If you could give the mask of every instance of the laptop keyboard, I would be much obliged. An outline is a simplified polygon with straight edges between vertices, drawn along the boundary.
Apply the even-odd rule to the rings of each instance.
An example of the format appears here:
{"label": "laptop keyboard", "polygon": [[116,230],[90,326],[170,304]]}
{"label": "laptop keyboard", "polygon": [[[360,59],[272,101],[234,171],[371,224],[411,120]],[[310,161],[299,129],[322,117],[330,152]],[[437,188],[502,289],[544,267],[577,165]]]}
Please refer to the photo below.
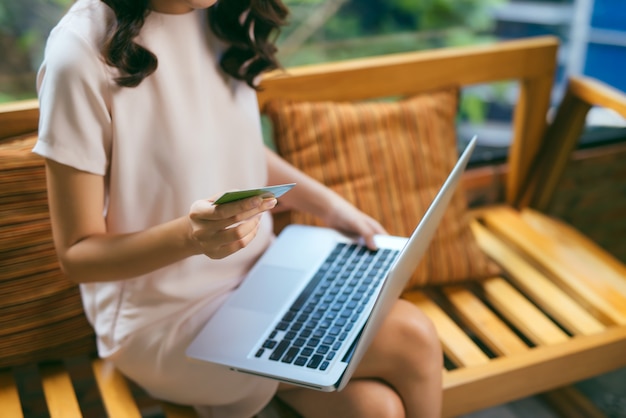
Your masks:
{"label": "laptop keyboard", "polygon": [[299,296],[254,355],[259,358],[268,352],[271,360],[324,371],[340,349],[366,305],[378,290],[390,264],[400,252],[388,249],[372,251],[361,245],[345,243],[339,243],[327,258],[311,281]]}

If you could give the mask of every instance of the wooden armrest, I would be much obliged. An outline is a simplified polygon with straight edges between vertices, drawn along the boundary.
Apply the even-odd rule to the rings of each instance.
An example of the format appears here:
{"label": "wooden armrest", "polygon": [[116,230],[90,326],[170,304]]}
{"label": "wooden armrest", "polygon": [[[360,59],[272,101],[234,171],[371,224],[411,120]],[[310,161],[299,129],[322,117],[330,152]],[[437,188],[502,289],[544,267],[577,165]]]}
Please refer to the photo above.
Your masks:
{"label": "wooden armrest", "polygon": [[570,78],[568,88],[571,94],[582,101],[594,106],[599,106],[614,110],[626,118],[626,94],[598,80],[588,77],[579,76]]}
{"label": "wooden armrest", "polygon": [[[622,368],[626,363],[626,359],[623,355],[626,337],[626,327],[615,327],[596,335],[575,337],[566,343],[544,346],[540,350],[532,349],[515,355],[494,359],[485,364],[472,367],[462,368],[446,374],[444,378],[444,405],[446,409],[445,416],[456,416],[468,410],[472,411],[477,410],[490,403],[485,398],[497,398],[500,403],[553,389],[554,382],[564,384],[577,380],[615,369],[615,360],[619,361]],[[463,405],[451,403],[450,400],[461,400],[465,403]],[[551,379],[543,379],[547,375]],[[514,397],[507,393],[515,393]],[[528,382],[534,382],[529,387]],[[593,362],[593,367],[588,366]]]}
{"label": "wooden armrest", "polygon": [[585,77],[573,77],[569,81],[566,93],[557,110],[555,118],[546,131],[539,150],[528,174],[526,182],[519,195],[514,202],[516,207],[531,207],[542,210],[547,208],[573,150],[578,142],[585,125],[587,113],[592,106],[601,106],[615,111],[626,118],[626,94],[597,80]]}
{"label": "wooden armrest", "polygon": [[23,101],[0,104],[0,140],[36,131],[38,127],[39,109],[37,100],[27,100]]}

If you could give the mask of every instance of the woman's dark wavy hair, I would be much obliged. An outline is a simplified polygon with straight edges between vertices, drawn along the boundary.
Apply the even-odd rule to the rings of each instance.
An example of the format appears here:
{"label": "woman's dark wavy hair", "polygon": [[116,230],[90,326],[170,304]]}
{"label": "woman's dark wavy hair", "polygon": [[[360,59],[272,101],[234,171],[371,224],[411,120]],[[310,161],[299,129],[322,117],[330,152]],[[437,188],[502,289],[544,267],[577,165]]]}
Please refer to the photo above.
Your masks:
{"label": "woman's dark wavy hair", "polygon": [[[207,18],[214,34],[229,45],[220,60],[221,68],[228,74],[254,87],[254,79],[262,72],[280,67],[275,55],[276,51],[274,41],[288,14],[288,10],[281,0],[220,0],[207,10]],[[135,87],[156,70],[158,63],[157,57],[150,51],[133,41],[139,33],[150,10],[150,0],[101,0],[114,11],[116,17],[110,26],[102,49],[102,53],[106,63],[120,70],[121,74],[116,80],[117,84],[124,87]]]}

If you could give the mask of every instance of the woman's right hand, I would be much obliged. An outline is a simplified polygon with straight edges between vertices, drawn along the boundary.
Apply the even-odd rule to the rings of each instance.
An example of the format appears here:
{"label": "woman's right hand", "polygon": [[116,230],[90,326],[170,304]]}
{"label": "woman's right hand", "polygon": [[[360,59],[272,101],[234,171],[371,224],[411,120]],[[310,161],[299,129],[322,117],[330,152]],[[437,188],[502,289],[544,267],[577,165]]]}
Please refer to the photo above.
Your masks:
{"label": "woman's right hand", "polygon": [[275,207],[278,201],[273,197],[257,196],[229,203],[218,205],[213,204],[214,199],[196,201],[192,205],[188,216],[190,239],[198,254],[204,254],[213,259],[222,259],[247,246],[256,235],[259,227],[262,213]]}

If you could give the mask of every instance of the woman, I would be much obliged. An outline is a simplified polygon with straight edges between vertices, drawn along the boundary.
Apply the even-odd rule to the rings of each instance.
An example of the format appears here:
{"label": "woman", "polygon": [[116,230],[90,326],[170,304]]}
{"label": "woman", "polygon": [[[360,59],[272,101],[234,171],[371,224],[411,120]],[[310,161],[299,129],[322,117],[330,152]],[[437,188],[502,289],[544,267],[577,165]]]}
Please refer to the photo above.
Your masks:
{"label": "woman", "polygon": [[80,284],[86,313],[97,334],[99,354],[157,398],[194,406],[206,416],[248,417],[256,414],[275,395],[304,416],[409,416],[439,416],[441,394],[441,353],[433,327],[414,306],[399,300],[351,381],[343,391],[330,394],[279,384],[271,380],[232,372],[218,365],[188,362],[183,352],[193,337],[241,280],[272,239],[271,211],[277,199],[256,197],[215,207],[211,202],[225,190],[296,181],[297,187],[280,199],[284,207],[308,211],[325,220],[330,227],[361,236],[373,247],[373,235],[385,232],[379,224],[339,196],[292,167],[263,145],[254,87],[255,80],[261,72],[277,67],[272,39],[288,13],[280,0],[177,0],[78,0],[50,34],[38,79],[41,116],[38,142],[34,150],[46,158],[50,209],[55,243],[63,270],[70,279]]}

